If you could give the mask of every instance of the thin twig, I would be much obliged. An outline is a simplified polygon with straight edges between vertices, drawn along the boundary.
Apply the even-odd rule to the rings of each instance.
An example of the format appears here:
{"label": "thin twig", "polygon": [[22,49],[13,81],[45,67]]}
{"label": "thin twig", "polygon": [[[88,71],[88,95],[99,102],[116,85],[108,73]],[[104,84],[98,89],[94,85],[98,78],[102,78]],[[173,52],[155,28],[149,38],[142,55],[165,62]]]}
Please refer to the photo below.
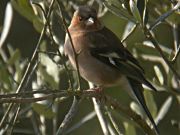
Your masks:
{"label": "thin twig", "polygon": [[28,97],[24,98],[6,98],[0,99],[0,103],[22,103],[20,104],[25,103],[30,103],[34,102],[41,101],[56,97],[62,95],[60,94],[55,95],[53,94],[49,94],[41,97],[35,98],[34,97],[26,98]]}
{"label": "thin twig", "polygon": [[7,134],[7,135],[11,135],[13,131],[16,121],[18,117],[19,111],[20,113],[20,107],[21,109],[20,104],[18,104],[18,107],[14,117],[14,120],[13,121],[10,129],[6,128],[8,129]]}
{"label": "thin twig", "polygon": [[133,19],[135,18],[131,18],[133,17],[129,14],[128,14],[126,10],[122,8],[121,9],[115,5],[113,4],[109,4],[107,1],[103,0],[102,0],[105,7],[107,7],[109,11],[116,15],[117,16],[126,20],[130,21],[134,23],[135,23],[137,22]]}
{"label": "thin twig", "polygon": [[[14,110],[14,114],[15,116],[10,118],[9,122],[10,121],[13,121],[13,124],[12,124],[10,129],[6,128],[8,130],[8,134],[10,134],[11,135],[13,130],[14,124],[15,124],[19,113],[21,108],[21,107],[19,103],[17,110]],[[26,80],[27,80],[25,84],[24,83],[24,87],[28,87],[27,86],[29,82],[32,77],[32,75],[37,67],[37,66],[39,62],[36,62],[34,66],[29,74],[29,75]]]}
{"label": "thin twig", "polygon": [[144,33],[147,39],[151,41],[159,53],[166,63],[171,70],[178,79],[180,80],[180,75],[178,73],[173,67],[168,59],[167,59],[159,45],[157,41],[153,36],[152,30],[151,32],[147,27],[144,27]]}
{"label": "thin twig", "polygon": [[[66,115],[57,132],[56,135],[60,135],[60,134],[64,133],[64,132],[75,115],[78,109],[78,106],[80,102],[82,99],[82,98],[80,99],[75,96],[73,100],[73,103],[68,113],[67,115],[66,113]],[[61,16],[62,21],[65,29],[70,41],[73,51],[73,52],[75,59],[75,64],[76,66],[78,79],[79,89],[82,90],[81,87],[80,75],[79,68],[78,60],[77,57],[78,59],[78,54],[76,53],[72,38],[71,37],[70,33],[67,26],[65,19],[63,15],[61,7],[61,2],[60,4],[59,0],[57,0],[58,6]]]}
{"label": "thin twig", "polygon": [[68,36],[73,50],[73,54],[75,58],[73,59],[75,59],[75,63],[77,71],[78,80],[79,88],[81,91],[81,87],[80,74],[78,61],[77,57],[78,59],[78,55],[75,50],[75,46],[74,46],[72,38],[70,33],[68,29],[68,27],[66,23],[65,19],[63,15],[61,7],[61,2],[60,4],[59,0],[56,0],[58,4],[58,6],[61,16],[62,21],[66,32]]}
{"label": "thin twig", "polygon": [[[8,107],[6,111],[1,120],[0,124],[0,128],[1,130],[4,125],[2,124],[4,124],[6,119],[7,119],[7,117],[11,110],[14,104],[15,103],[11,103]],[[0,98],[0,100],[1,100],[1,99]]]}
{"label": "thin twig", "polygon": [[106,111],[111,122],[115,129],[118,134],[119,135],[123,135],[120,130],[118,124],[117,126],[116,122],[113,117],[107,106],[106,107]]}
{"label": "thin twig", "polygon": [[69,125],[76,114],[78,110],[79,105],[83,98],[79,99],[78,100],[75,96],[71,107],[69,111],[66,115],[63,121],[58,129],[58,132],[57,130],[56,135],[62,135],[67,129],[68,125]]}
{"label": "thin twig", "polygon": [[26,81],[23,88],[26,88],[28,85],[32,77],[38,66],[40,62],[38,59],[37,62],[36,60],[33,66],[32,65],[31,71],[30,71],[28,76],[27,77]]}
{"label": "thin twig", "polygon": [[[28,75],[30,70],[37,55],[37,52],[43,37],[44,37],[48,22],[47,24],[47,21],[46,21],[42,31],[39,39],[35,49],[29,63],[28,64],[28,65],[19,85],[16,91],[16,93],[19,93],[21,91],[26,79],[27,79]],[[13,106],[13,104],[10,104],[8,107],[8,108],[2,119],[0,123],[0,129],[1,129],[3,124],[7,117]],[[47,16],[48,20],[49,19],[52,9],[53,5],[55,0],[52,0],[51,2]]]}
{"label": "thin twig", "polygon": [[[49,32],[51,40],[53,42],[53,46],[54,44],[56,49],[57,49],[58,54],[53,54],[55,55],[59,55],[59,56],[61,59],[64,67],[67,75],[69,79],[70,83],[70,89],[73,89],[73,81],[72,81],[70,73],[68,68],[62,55],[61,52],[60,52],[58,47],[60,46],[56,43],[56,42],[53,35],[50,24],[48,20],[48,16],[46,15],[44,10],[42,6],[40,4],[36,3],[36,4],[41,10],[45,19],[47,22],[47,27],[49,28]],[[38,52],[40,52],[39,50]],[[41,52],[42,54],[42,51]]]}
{"label": "thin twig", "polygon": [[109,135],[109,132],[107,123],[105,119],[102,110],[101,112],[101,107],[102,107],[99,100],[96,100],[96,98],[92,98],[93,103],[94,105],[94,109],[96,113],[101,126],[102,130],[104,134],[105,135]]}
{"label": "thin twig", "polygon": [[39,135],[40,135],[40,131],[38,127],[39,125],[39,123],[37,123],[37,118],[35,117],[35,113],[36,112],[32,111],[32,114],[30,118],[34,132],[34,134]]}
{"label": "thin twig", "polygon": [[38,53],[41,53],[50,55],[54,55],[55,56],[59,54],[55,52],[42,51],[38,51]]}
{"label": "thin twig", "polygon": [[25,97],[32,96],[35,94],[49,94],[63,92],[68,91],[66,90],[38,90],[34,91],[29,91],[25,92],[27,91],[23,92],[17,93],[4,94],[0,94],[0,99],[5,98],[21,97]]}
{"label": "thin twig", "polygon": [[77,91],[66,91],[58,93],[53,93],[37,98],[8,98],[7,97],[6,102],[3,98],[4,102],[2,102],[2,99],[0,99],[0,103],[10,103],[8,102],[19,103],[30,103],[39,101],[46,100],[54,98],[65,97],[77,96],[77,95],[81,97],[87,97],[87,98],[91,97],[95,97],[99,99],[105,99],[105,105],[107,105],[114,108],[116,110],[118,110],[134,120],[144,131],[150,135],[155,135],[155,133],[146,122],[146,121],[141,118],[142,117],[131,110],[131,109],[121,104],[115,99],[107,95],[103,95],[96,91],[92,89],[87,89],[89,90]]}
{"label": "thin twig", "polygon": [[180,8],[180,0],[172,9],[162,15],[150,26],[149,30],[153,30],[154,28],[168,17],[173,13]]}
{"label": "thin twig", "polygon": [[[94,109],[95,111],[100,124],[103,132],[104,134],[105,135],[109,135],[108,126],[103,114],[102,109],[101,111],[102,107],[101,104],[99,100],[95,100],[97,99],[93,97],[92,100],[94,105]],[[94,87],[94,85],[90,82],[89,81],[89,86],[92,90]]]}
{"label": "thin twig", "polygon": [[53,93],[53,91],[50,93],[48,92],[43,96],[35,98],[33,97],[21,97],[22,96],[26,95],[23,93],[25,92],[21,93],[20,97],[19,97],[15,97],[14,98],[14,94],[11,94],[13,97],[9,96],[5,98],[0,98],[0,103],[31,103],[39,101],[47,100],[49,99],[63,97],[78,96],[83,96],[88,97],[86,96],[92,97],[96,95],[96,91],[89,89],[90,90],[85,90],[82,92],[77,90],[75,91],[66,91],[68,90],[64,91],[54,91]]}
{"label": "thin twig", "polygon": [[135,122],[143,129],[146,134],[151,135],[156,135],[155,131],[152,129],[150,127],[146,122],[146,121],[142,119],[140,115],[136,114],[135,112],[124,106],[119,102],[111,97],[107,95],[104,96],[106,103],[105,101],[106,105],[108,105],[112,107],[116,110],[118,110],[122,112],[126,115],[130,117],[130,118],[134,120],[134,122]]}
{"label": "thin twig", "polygon": [[93,111],[89,113],[78,122],[69,129],[67,129],[69,130],[65,132],[65,135],[69,134],[73,131],[77,129],[87,122],[93,119],[96,115],[97,114]]}

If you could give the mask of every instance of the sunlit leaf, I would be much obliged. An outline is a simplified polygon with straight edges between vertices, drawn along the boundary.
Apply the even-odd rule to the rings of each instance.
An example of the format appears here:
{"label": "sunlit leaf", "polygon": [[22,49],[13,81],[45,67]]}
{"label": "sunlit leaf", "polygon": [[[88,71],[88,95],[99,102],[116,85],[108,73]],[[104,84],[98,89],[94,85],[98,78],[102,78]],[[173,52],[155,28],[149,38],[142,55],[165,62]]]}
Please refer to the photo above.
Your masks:
{"label": "sunlit leaf", "polygon": [[131,102],[130,106],[132,110],[143,117],[144,117],[144,113],[143,109],[139,106],[140,105],[135,102]]}
{"label": "sunlit leaf", "polygon": [[153,117],[155,117],[157,114],[157,110],[158,112],[157,107],[157,106],[154,98],[152,92],[148,91],[144,91],[144,95],[146,102],[146,104],[150,111]]}
{"label": "sunlit leaf", "polygon": [[162,75],[161,71],[158,66],[154,66],[154,69],[159,81],[161,85],[164,83],[163,75]]}
{"label": "sunlit leaf", "polygon": [[146,25],[148,21],[148,16],[147,3],[148,0],[143,0],[144,6],[142,15],[143,25]]}
{"label": "sunlit leaf", "polygon": [[136,43],[135,46],[138,52],[142,54],[151,55],[159,56],[159,54],[155,48],[151,46],[145,45],[140,43]]}
{"label": "sunlit leaf", "polygon": [[130,0],[129,2],[131,11],[133,15],[137,21],[138,22],[142,23],[140,22],[142,22],[141,16],[139,10],[137,6],[138,0]]}
{"label": "sunlit leaf", "polygon": [[11,87],[12,82],[11,81],[10,77],[7,71],[7,68],[3,67],[2,68],[1,66],[4,66],[1,64],[0,66],[0,81],[2,83],[1,86],[2,84],[1,88],[2,88],[4,92],[8,92],[12,90],[10,89]]}
{"label": "sunlit leaf", "polygon": [[171,106],[172,102],[172,98],[170,95],[166,100],[161,107],[155,120],[156,123],[159,123],[165,116],[168,112]]}
{"label": "sunlit leaf", "polygon": [[6,7],[5,16],[4,22],[3,26],[2,31],[0,30],[1,31],[0,42],[0,48],[2,48],[2,46],[5,41],[6,40],[11,27],[13,15],[13,11],[11,3],[9,2]]}
{"label": "sunlit leaf", "polygon": [[132,30],[132,28],[133,30],[136,26],[137,25],[131,22],[128,22],[124,30],[124,32],[122,36],[122,39],[126,38],[130,33]]}

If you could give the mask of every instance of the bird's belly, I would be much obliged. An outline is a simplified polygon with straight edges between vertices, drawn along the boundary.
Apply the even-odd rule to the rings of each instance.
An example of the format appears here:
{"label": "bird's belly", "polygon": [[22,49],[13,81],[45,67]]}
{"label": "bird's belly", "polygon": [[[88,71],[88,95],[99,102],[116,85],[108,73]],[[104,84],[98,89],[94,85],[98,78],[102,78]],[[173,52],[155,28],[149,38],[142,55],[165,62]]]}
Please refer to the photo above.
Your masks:
{"label": "bird's belly", "polygon": [[[79,68],[80,74],[84,79],[90,82],[91,82],[96,85],[107,87],[113,86],[118,84],[121,77],[121,76],[118,70],[103,63],[97,59],[91,56],[80,54],[78,57]],[[70,60],[72,64],[74,68],[75,67],[76,67],[74,62],[73,64],[71,58]]]}

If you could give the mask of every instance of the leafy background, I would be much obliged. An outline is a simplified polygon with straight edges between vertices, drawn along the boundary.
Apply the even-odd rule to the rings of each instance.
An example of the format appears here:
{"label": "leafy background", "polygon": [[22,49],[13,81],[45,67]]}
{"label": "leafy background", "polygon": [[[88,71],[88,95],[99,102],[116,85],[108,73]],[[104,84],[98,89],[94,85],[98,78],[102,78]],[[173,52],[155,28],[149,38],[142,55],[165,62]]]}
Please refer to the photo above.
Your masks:
{"label": "leafy background", "polygon": [[[159,23],[153,27],[152,31],[161,48],[163,53],[177,73],[180,74],[180,58],[179,54],[180,24],[180,13],[178,10],[174,11],[166,17],[164,15],[173,9],[177,5],[178,1],[174,0],[126,0],[68,0],[60,1],[63,16],[68,26],[75,9],[80,5],[93,5],[98,11],[101,21],[118,36],[120,40],[125,38],[135,25],[137,25],[134,30],[123,43],[138,60],[144,69],[147,77],[160,92],[152,92],[147,89],[144,93],[148,107],[156,121],[158,121],[158,127],[161,135],[176,135],[180,134],[180,112],[179,107],[180,81],[171,70],[157,50],[153,45],[146,37],[145,26],[153,26],[157,19],[160,18]],[[21,81],[28,64],[40,38],[40,34],[43,30],[51,0],[34,0],[30,1],[26,0],[13,0],[9,1],[3,0],[0,3],[0,30],[1,36],[0,41],[0,95],[15,93]],[[40,45],[37,51],[37,55],[32,63],[34,68],[30,69],[29,77],[22,86],[22,91],[49,90],[67,90],[69,87],[68,77],[62,63],[64,59],[70,69],[71,68],[66,58],[59,57],[58,50],[62,53],[65,34],[65,30],[63,24],[57,1],[55,1],[51,15],[48,19],[50,26],[41,40]],[[49,134],[55,134],[59,126],[65,117],[73,101],[72,97],[66,98],[62,101],[58,99],[51,99],[39,102],[29,104],[25,103],[20,105],[20,110],[13,126],[12,122],[17,108],[15,107],[12,109],[0,130],[0,134]],[[78,109],[73,119],[64,134],[75,135],[86,134],[90,135],[99,134],[103,134],[102,130],[94,110],[93,104],[91,98],[88,98],[79,103]],[[127,116],[121,112],[111,109],[110,110],[122,134],[129,135],[140,135],[144,133],[140,127]],[[126,92],[120,88],[110,88],[105,90],[106,93],[121,102],[124,106],[128,106],[133,108],[143,116],[143,112],[135,102],[130,98]],[[9,104],[7,102],[0,105],[0,113],[1,123]],[[73,87],[78,89],[77,77],[75,71],[71,71],[71,76],[73,80]],[[88,84],[83,79],[82,84],[83,89],[88,89]],[[12,15],[4,13],[11,13],[11,8],[6,8],[8,3],[12,9]],[[108,122],[108,111],[104,111]],[[56,42],[52,42],[51,33]],[[34,97],[43,96],[43,94],[39,94]],[[115,129],[113,134],[118,134]],[[10,21],[10,26],[7,25]],[[45,14],[45,18],[42,10]]]}

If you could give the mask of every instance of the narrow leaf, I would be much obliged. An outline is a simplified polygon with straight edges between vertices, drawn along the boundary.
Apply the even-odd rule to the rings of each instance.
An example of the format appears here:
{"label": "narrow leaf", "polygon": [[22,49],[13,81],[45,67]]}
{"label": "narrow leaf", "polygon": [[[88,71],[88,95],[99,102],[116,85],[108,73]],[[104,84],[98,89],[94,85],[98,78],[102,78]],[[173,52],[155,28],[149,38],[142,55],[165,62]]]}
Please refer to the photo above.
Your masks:
{"label": "narrow leaf", "polygon": [[54,112],[49,108],[45,105],[37,103],[34,103],[32,106],[33,109],[39,114],[44,116],[45,117],[50,119],[54,117],[55,116],[55,112]]}
{"label": "narrow leaf", "polygon": [[157,117],[155,119],[156,124],[158,124],[165,116],[169,110],[171,106],[172,102],[172,98],[173,97],[169,96],[161,107],[160,111],[158,113]]}
{"label": "narrow leaf", "polygon": [[131,11],[134,17],[137,21],[137,22],[141,23],[142,21],[140,13],[138,9],[137,4],[138,1],[136,0],[130,0],[129,2]]}

